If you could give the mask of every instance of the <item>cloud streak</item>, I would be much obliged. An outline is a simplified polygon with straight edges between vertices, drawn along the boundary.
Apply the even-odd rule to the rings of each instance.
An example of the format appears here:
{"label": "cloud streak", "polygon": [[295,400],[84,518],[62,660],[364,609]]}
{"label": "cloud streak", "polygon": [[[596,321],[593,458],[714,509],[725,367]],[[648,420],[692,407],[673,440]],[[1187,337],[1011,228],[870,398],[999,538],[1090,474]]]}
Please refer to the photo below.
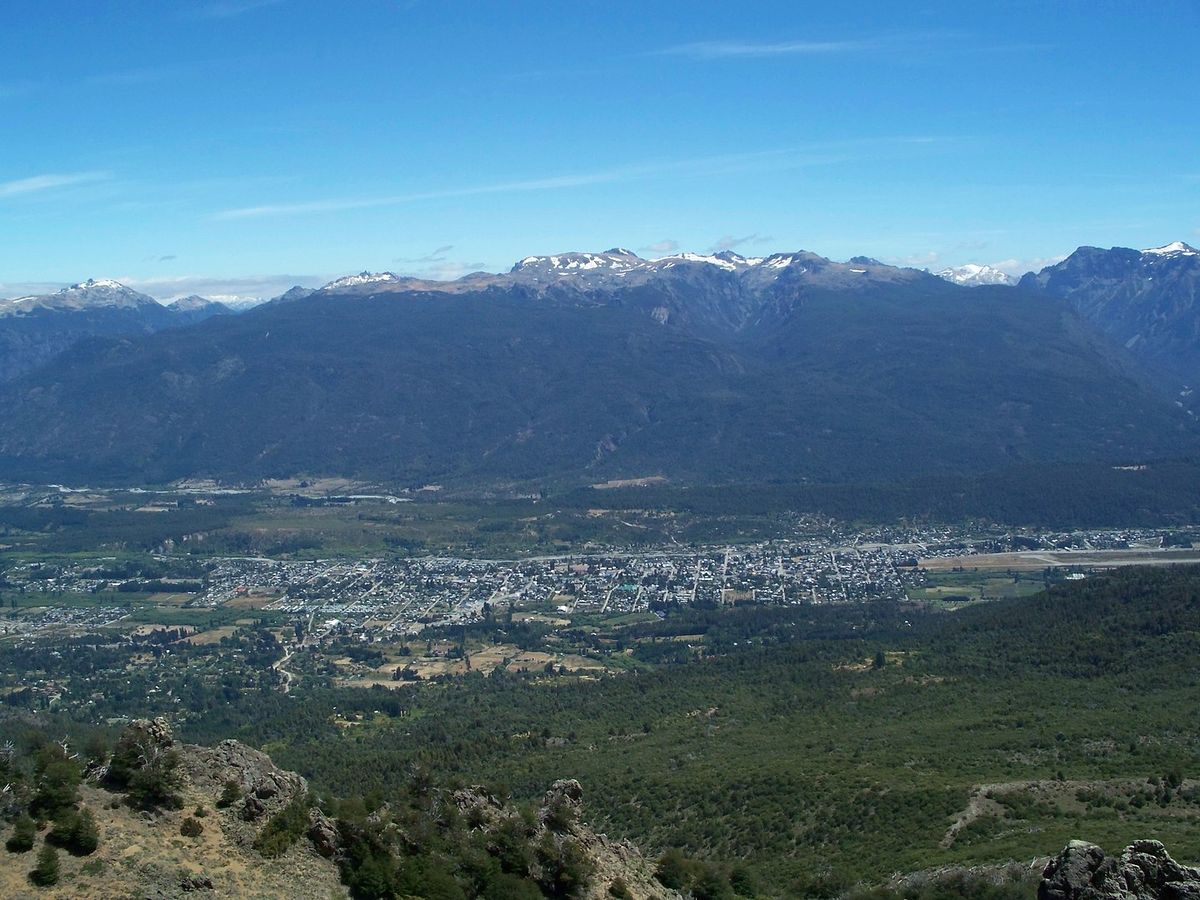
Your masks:
{"label": "cloud streak", "polygon": [[193,17],[201,19],[227,19],[232,18],[267,7],[280,4],[284,0],[222,0],[222,2],[216,2],[207,4],[198,8],[192,12]]}
{"label": "cloud streak", "polygon": [[714,176],[754,171],[779,171],[788,169],[841,163],[871,155],[880,148],[936,143],[937,139],[929,137],[901,137],[819,144],[804,148],[788,148],[709,157],[658,161],[617,167],[605,170],[421,192],[318,200],[235,208],[219,211],[209,217],[215,221],[233,221],[259,218],[342,212],[397,206],[426,201],[503,194],[548,191],[643,180],[661,176],[684,177]]}
{"label": "cloud streak", "polygon": [[657,51],[656,55],[677,56],[701,60],[711,60],[745,58],[764,58],[786,56],[825,56],[867,52],[881,49],[887,46],[888,41],[883,39],[866,39],[868,40],[758,42],[725,40],[692,42],[668,47]]}
{"label": "cloud streak", "polygon": [[111,173],[100,171],[43,174],[0,183],[0,199],[28,195],[107,180],[111,177]]}
{"label": "cloud streak", "polygon": [[773,239],[769,236],[760,236],[757,232],[743,237],[737,237],[730,235],[723,236],[710,248],[710,252],[716,252],[729,251],[745,244],[757,244],[768,243]]}
{"label": "cloud streak", "polygon": [[657,242],[638,248],[641,252],[668,253],[677,251],[681,248],[679,242],[673,239],[664,239]]}
{"label": "cloud streak", "polygon": [[444,262],[447,258],[447,254],[454,249],[454,245],[447,244],[439,247],[424,256],[414,257],[398,257],[393,261],[397,263],[437,263]]}

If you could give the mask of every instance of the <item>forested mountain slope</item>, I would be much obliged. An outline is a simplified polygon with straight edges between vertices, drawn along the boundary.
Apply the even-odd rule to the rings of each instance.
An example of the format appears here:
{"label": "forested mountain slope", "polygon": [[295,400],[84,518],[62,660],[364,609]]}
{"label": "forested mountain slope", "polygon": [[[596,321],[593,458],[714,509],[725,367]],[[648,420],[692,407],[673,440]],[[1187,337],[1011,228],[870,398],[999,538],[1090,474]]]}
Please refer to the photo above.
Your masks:
{"label": "forested mountain slope", "polygon": [[240,480],[294,474],[342,474],[414,485],[436,480],[478,484],[574,483],[657,474],[687,482],[886,480],[929,473],[977,471],[1034,460],[1122,460],[1184,453],[1197,444],[1196,425],[1142,382],[1120,351],[1093,334],[1074,315],[1035,296],[1007,288],[959,288],[932,276],[846,268],[802,277],[790,288],[742,281],[734,294],[724,269],[682,291],[675,270],[638,284],[583,291],[510,284],[481,290],[318,294],[172,332],[82,344],[56,365],[0,389],[0,469],[8,478],[162,480],[201,474]]}

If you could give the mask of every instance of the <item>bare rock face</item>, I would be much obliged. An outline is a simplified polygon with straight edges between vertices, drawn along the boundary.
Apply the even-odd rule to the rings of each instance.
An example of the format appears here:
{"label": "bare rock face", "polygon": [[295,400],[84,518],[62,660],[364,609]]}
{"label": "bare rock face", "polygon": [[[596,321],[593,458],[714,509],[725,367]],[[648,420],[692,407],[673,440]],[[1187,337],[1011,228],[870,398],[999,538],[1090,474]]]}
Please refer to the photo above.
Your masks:
{"label": "bare rock face", "polygon": [[317,853],[328,860],[334,858],[340,850],[340,842],[336,824],[318,809],[314,808],[309,811],[309,824],[307,835]]}
{"label": "bare rock face", "polygon": [[1200,900],[1200,869],[1183,866],[1173,860],[1161,842],[1148,840],[1132,843],[1118,857],[1108,856],[1096,845],[1080,841],[1073,841],[1051,861],[1045,870],[1038,892],[1038,900]]}
{"label": "bare rock face", "polygon": [[225,740],[213,747],[188,746],[184,761],[191,781],[198,787],[219,794],[226,782],[235,781],[245,797],[253,796],[260,800],[280,801],[285,804],[295,797],[307,791],[307,781],[296,773],[281,769],[265,754],[235,740]]}

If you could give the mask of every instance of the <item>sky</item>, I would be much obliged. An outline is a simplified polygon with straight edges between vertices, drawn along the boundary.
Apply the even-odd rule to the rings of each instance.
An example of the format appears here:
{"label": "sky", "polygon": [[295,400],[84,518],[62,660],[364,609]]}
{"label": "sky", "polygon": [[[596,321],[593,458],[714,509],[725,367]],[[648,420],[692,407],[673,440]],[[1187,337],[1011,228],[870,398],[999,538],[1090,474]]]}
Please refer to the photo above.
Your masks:
{"label": "sky", "polygon": [[193,293],[223,297],[264,297],[365,269],[448,279],[474,270],[503,271],[525,255],[623,246],[646,256],[731,249],[748,256],[805,249],[840,260],[859,255],[931,269],[977,261],[1020,273],[1056,261],[1080,245],[1150,247],[1178,240],[1200,243],[1199,0],[811,4],[802,2],[491,2],[455,0],[179,0],[175,2],[12,0],[0,8],[0,298],[94,278],[115,278],[162,299]]}

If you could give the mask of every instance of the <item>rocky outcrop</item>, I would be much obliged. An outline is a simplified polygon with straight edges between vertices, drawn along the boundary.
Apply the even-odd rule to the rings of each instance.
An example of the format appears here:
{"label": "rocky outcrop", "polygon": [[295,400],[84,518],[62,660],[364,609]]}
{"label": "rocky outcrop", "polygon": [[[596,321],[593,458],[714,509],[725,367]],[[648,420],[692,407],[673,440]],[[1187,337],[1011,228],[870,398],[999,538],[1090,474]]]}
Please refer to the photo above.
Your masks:
{"label": "rocky outcrop", "polygon": [[337,855],[340,849],[340,843],[336,823],[319,810],[314,808],[309,811],[309,824],[307,832],[307,836],[316,852],[323,857],[331,859]]}
{"label": "rocky outcrop", "polygon": [[[261,824],[296,798],[307,793],[307,782],[301,775],[278,768],[267,755],[234,740],[225,740],[213,747],[188,746],[182,756],[184,770],[190,782],[206,794],[219,796],[228,782],[236,784],[243,799],[232,807],[239,820],[249,824]],[[248,844],[254,839],[253,829],[243,833],[243,840]]]}
{"label": "rocky outcrop", "polygon": [[[653,867],[636,846],[626,841],[617,841],[595,831],[583,821],[583,790],[578,780],[556,780],[545,794],[536,814],[536,824],[527,826],[526,838],[532,847],[549,841],[561,849],[568,846],[585,860],[589,874],[586,885],[578,895],[586,900],[597,900],[619,896],[641,900],[676,900],[682,895],[666,888],[654,878]],[[507,823],[521,820],[520,811],[503,803],[483,788],[476,786],[455,791],[450,796],[451,803],[464,815],[469,827],[498,832]],[[535,871],[531,875],[536,878],[545,874]]]}
{"label": "rocky outcrop", "polygon": [[[308,791],[303,777],[279,768],[264,754],[232,740],[207,748],[180,743],[166,719],[138,719],[125,729],[107,765],[94,767],[80,788],[80,805],[91,813],[100,836],[98,848],[86,857],[60,853],[61,881],[54,887],[34,888],[28,881],[29,859],[0,851],[0,898],[19,900],[126,900],[131,897],[185,900],[189,898],[323,900],[348,896],[337,862],[337,827],[315,809],[308,818],[307,840],[303,828],[283,851],[264,854],[256,844],[271,818]],[[169,795],[146,803],[146,770],[155,765]]]}
{"label": "rocky outcrop", "polygon": [[1072,841],[1046,867],[1038,892],[1038,900],[1200,900],[1200,869],[1181,865],[1172,859],[1161,842],[1150,840],[1134,842],[1118,856],[1108,856],[1099,846],[1081,841]]}

